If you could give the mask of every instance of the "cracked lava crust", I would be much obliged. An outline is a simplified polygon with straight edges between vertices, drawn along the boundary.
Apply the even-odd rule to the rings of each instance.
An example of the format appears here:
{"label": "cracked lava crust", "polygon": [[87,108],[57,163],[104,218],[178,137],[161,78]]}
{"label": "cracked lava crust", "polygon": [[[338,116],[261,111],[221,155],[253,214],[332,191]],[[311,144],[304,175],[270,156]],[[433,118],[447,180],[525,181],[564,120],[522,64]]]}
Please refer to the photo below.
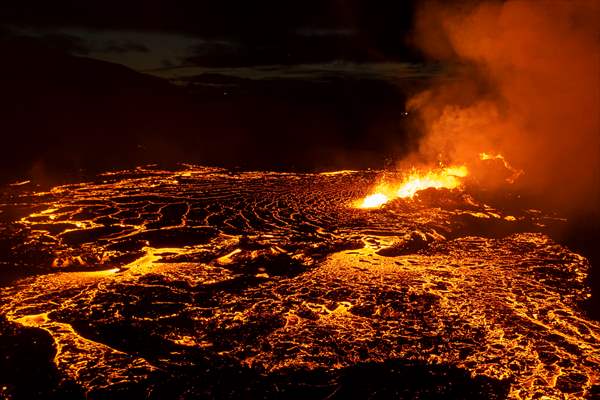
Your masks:
{"label": "cracked lava crust", "polygon": [[[369,171],[305,174],[252,172],[236,173],[225,170],[191,166],[179,171],[144,169],[107,173],[92,182],[59,186],[42,193],[24,185],[2,194],[1,267],[26,273],[0,290],[1,330],[8,365],[31,377],[31,382],[19,384],[7,373],[0,377],[0,397],[14,398],[351,398],[591,398],[599,393],[600,327],[580,310],[579,303],[591,295],[585,281],[590,266],[585,258],[554,242],[542,228],[561,221],[534,210],[504,210],[486,205],[464,190],[425,190],[408,200],[397,199],[378,209],[358,209],[352,205],[370,189],[377,175]],[[29,370],[20,364],[24,346],[33,346],[39,365]]]}

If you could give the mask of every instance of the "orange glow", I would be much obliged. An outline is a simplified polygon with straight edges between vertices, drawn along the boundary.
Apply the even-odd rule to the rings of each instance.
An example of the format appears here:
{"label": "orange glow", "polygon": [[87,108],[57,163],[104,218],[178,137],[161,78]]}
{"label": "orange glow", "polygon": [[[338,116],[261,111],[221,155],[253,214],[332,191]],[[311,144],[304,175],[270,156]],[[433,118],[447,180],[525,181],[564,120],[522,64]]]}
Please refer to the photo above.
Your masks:
{"label": "orange glow", "polygon": [[[50,353],[49,368],[88,398],[119,393],[125,388],[153,384],[157,371],[186,368],[200,356],[207,367],[227,361],[228,367],[284,375],[290,370],[319,371],[355,368],[358,362],[381,363],[393,358],[460,370],[472,378],[503,382],[501,388],[509,399],[592,397],[600,378],[599,361],[600,326],[575,306],[592,295],[586,284],[590,265],[586,257],[572,252],[539,231],[563,226],[556,216],[533,208],[522,210],[518,203],[486,205],[483,200],[490,198],[489,184],[496,178],[504,186],[508,175],[496,147],[485,145],[447,165],[415,161],[406,168],[377,178],[373,171],[308,174],[261,172],[226,173],[201,167],[179,171],[127,171],[96,181],[60,186],[46,192],[24,191],[1,207],[25,207],[11,234],[26,246],[14,248],[15,256],[23,255],[25,269],[30,261],[47,268],[1,288],[0,314],[14,329],[15,339],[42,330]],[[126,342],[147,331],[157,352],[142,352]],[[114,345],[114,326],[127,341]],[[426,188],[456,188],[433,193],[417,192]],[[443,341],[424,339],[450,333]],[[158,356],[166,358],[157,365],[152,361]],[[189,179],[173,183],[186,173]],[[100,228],[111,219],[110,229]],[[464,196],[462,190],[476,189]]]}
{"label": "orange glow", "polygon": [[516,169],[506,160],[504,156],[500,154],[492,155],[483,151],[479,156],[481,161],[492,160],[496,160],[501,162],[508,171],[512,172],[512,175],[505,180],[512,185],[520,176],[524,174],[524,171]]}
{"label": "orange glow", "polygon": [[[522,188],[546,203],[544,207],[564,209],[577,214],[597,211],[600,195],[598,160],[600,156],[600,90],[600,42],[598,38],[600,14],[600,2],[596,0],[553,1],[549,0],[527,1],[508,0],[468,2],[428,1],[417,7],[415,24],[414,41],[429,57],[440,61],[469,67],[455,69],[453,79],[434,80],[430,86],[407,101],[408,110],[423,119],[422,130],[416,156],[422,159],[432,159],[440,154],[452,162],[461,162],[485,149],[496,149],[526,172],[515,170],[503,179],[510,184],[518,177]],[[489,152],[481,161],[489,160],[500,164],[505,160]],[[562,190],[555,190],[558,181]]]}
{"label": "orange glow", "polygon": [[503,156],[499,154],[494,156],[489,154],[485,152],[481,152],[483,153],[480,153],[480,159],[483,160],[488,160],[497,159],[504,160],[504,158]]}
{"label": "orange glow", "polygon": [[468,175],[468,168],[463,165],[455,166],[426,170],[426,171],[415,169],[398,184],[379,184],[374,191],[355,205],[359,208],[378,208],[395,198],[411,198],[419,191],[430,188],[438,188],[454,189],[462,186],[462,179]]}
{"label": "orange glow", "polygon": [[374,208],[379,207],[384,204],[388,202],[390,200],[388,196],[382,193],[374,193],[374,194],[366,196],[362,201],[360,205],[359,204],[359,208]]}
{"label": "orange glow", "polygon": [[413,171],[408,178],[403,181],[401,185],[397,190],[397,196],[402,198],[413,197],[416,192],[429,188],[444,188],[453,189],[461,186],[461,178],[468,176],[468,169],[464,166],[456,166],[441,169],[439,170],[431,170],[424,173],[417,171]]}

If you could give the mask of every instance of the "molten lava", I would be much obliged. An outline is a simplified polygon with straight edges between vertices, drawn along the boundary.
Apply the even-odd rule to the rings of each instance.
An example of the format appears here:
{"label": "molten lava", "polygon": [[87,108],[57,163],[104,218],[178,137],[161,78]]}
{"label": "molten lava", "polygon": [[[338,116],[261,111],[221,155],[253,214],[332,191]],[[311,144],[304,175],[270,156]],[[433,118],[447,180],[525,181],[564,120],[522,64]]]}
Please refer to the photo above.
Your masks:
{"label": "molten lava", "polygon": [[[58,186],[47,192],[35,191],[36,186],[8,187],[0,205],[0,269],[23,272],[22,279],[0,286],[0,345],[4,364],[20,372],[23,382],[41,395],[6,397],[7,372],[0,377],[0,398],[126,398],[137,399],[241,397],[270,399],[293,398],[348,398],[338,388],[350,379],[392,398],[454,398],[567,399],[594,398],[600,378],[600,325],[586,316],[578,306],[592,295],[587,282],[589,261],[552,240],[540,227],[556,232],[564,225],[555,217],[534,209],[500,209],[481,203],[477,195],[459,196],[441,191],[433,202],[426,198],[386,212],[357,212],[346,205],[369,190],[378,173],[369,171],[311,174],[230,171],[193,165],[174,171],[141,168],[107,173],[92,181]],[[371,191],[371,205],[414,193],[422,187],[459,187],[477,176],[479,166],[500,167],[499,163],[476,160],[467,168],[436,168],[393,179],[389,173],[381,192]],[[36,378],[53,374],[68,387]],[[369,387],[369,378],[378,374],[385,377]]]}
{"label": "molten lava", "polygon": [[369,195],[364,198],[359,207],[362,208],[373,208],[378,207],[386,203],[390,200],[388,196],[382,193],[374,193],[376,194]]}
{"label": "molten lava", "polygon": [[373,193],[367,196],[355,206],[359,208],[375,208],[383,205],[395,198],[412,198],[418,191],[430,188],[443,188],[452,189],[461,187],[462,183],[462,179],[468,175],[468,169],[465,165],[447,167],[434,169],[426,171],[415,169],[398,184],[393,184],[383,183],[377,186]]}

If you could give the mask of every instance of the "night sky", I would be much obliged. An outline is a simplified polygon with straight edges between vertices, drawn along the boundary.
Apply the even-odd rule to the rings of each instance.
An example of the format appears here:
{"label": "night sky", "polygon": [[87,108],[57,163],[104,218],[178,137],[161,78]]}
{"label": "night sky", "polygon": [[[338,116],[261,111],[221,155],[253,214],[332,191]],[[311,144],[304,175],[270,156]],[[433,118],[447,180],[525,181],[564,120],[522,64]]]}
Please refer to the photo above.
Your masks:
{"label": "night sky", "polygon": [[396,147],[405,154],[406,148],[405,104],[408,95],[419,90],[424,81],[439,74],[440,64],[426,61],[411,40],[416,3],[412,1],[213,1],[62,1],[20,1],[0,4],[0,79],[5,92],[0,108],[1,129],[7,134],[1,162],[3,179],[63,177],[149,163],[182,163],[248,168],[314,170],[333,168],[382,167]]}
{"label": "night sky", "polygon": [[355,0],[311,1],[184,1],[175,3],[167,1],[68,1],[41,2],[37,1],[20,1],[0,6],[0,21],[4,37],[27,37],[49,47],[60,49],[75,55],[85,56],[122,64],[140,71],[150,72],[155,70],[182,67],[239,67],[271,65],[318,64],[337,62],[369,63],[411,61],[419,57],[407,45],[407,33],[411,27],[414,6],[412,1],[396,1],[388,0],[375,2]]}

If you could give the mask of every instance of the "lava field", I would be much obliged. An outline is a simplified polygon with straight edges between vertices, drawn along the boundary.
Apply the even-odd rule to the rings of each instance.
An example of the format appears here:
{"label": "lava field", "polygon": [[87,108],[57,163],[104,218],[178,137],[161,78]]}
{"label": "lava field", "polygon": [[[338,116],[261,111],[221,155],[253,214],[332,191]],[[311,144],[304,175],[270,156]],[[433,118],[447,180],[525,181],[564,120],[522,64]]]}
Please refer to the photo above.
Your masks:
{"label": "lava field", "polygon": [[356,398],[515,398],[592,398],[600,393],[600,325],[586,316],[579,305],[591,295],[585,280],[590,269],[587,259],[556,243],[546,229],[562,220],[536,210],[486,205],[475,193],[460,189],[419,191],[412,199],[396,199],[378,209],[357,209],[356,201],[367,194],[379,174],[373,171],[341,171],[317,174],[246,172],[190,166],[173,171],[148,167],[103,174],[88,182],[68,184],[41,191],[31,184],[5,187],[0,197],[0,265],[11,278],[0,287],[0,370],[0,399],[80,399],[310,398],[331,399]]}

